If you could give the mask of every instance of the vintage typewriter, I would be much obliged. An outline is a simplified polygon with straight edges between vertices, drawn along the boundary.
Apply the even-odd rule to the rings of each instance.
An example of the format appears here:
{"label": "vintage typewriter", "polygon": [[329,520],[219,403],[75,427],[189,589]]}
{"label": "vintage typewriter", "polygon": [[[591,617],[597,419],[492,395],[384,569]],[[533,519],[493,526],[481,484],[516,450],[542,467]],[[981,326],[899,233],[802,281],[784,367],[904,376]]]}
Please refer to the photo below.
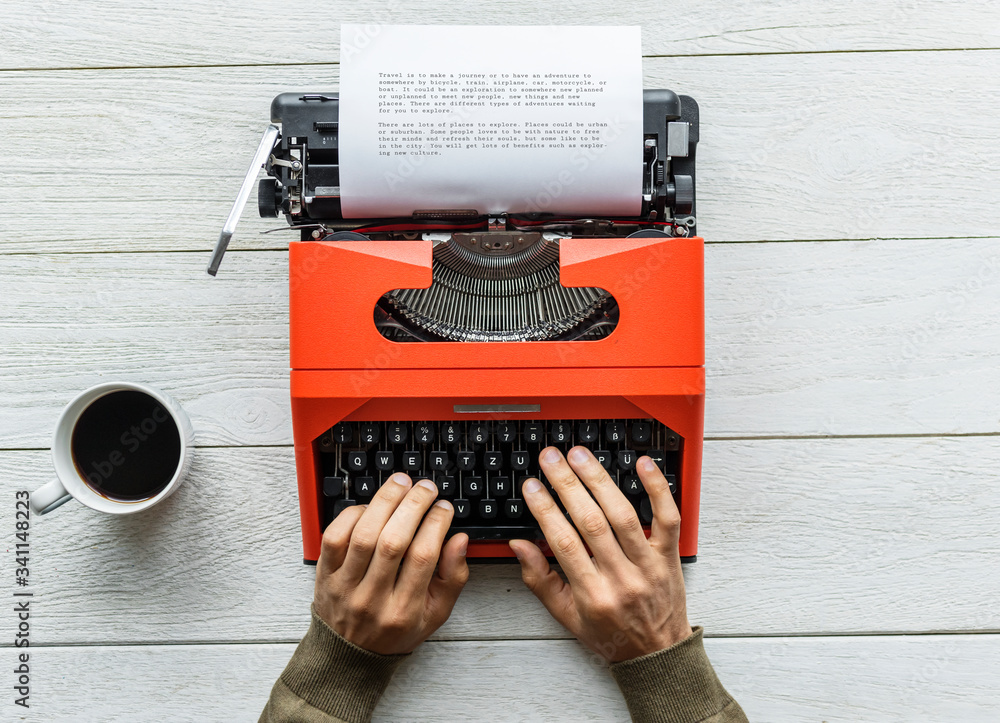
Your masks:
{"label": "vintage typewriter", "polygon": [[282,214],[301,239],[290,243],[290,342],[293,427],[305,562],[317,561],[323,528],[345,507],[367,502],[394,471],[432,480],[456,508],[452,529],[470,534],[469,558],[511,559],[506,539],[543,537],[519,493],[524,478],[540,475],[537,455],[546,445],[590,447],[648,526],[652,509],[634,470],[638,456],[651,455],[670,481],[682,518],[680,553],[685,562],[696,558],[704,397],[703,240],[695,235],[695,154],[699,127],[696,101],[664,89],[644,91],[643,144],[634,151],[643,164],[642,213],[631,218],[575,218],[556,214],[480,215],[475,209],[416,212],[408,218],[344,218],[340,210],[337,95],[282,93],[271,104],[271,118],[208,269],[214,275],[262,165],[268,176],[258,183],[258,209],[265,218]]}

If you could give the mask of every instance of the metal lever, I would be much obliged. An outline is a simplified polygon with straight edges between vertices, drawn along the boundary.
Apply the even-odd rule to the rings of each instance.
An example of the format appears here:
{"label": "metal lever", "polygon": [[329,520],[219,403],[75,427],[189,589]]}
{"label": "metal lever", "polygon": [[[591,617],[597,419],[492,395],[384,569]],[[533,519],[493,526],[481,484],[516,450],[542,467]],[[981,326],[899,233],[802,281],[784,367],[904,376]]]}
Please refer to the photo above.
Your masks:
{"label": "metal lever", "polygon": [[233,206],[221,232],[207,268],[207,274],[215,276],[247,202],[257,179],[258,173],[274,147],[280,133],[279,128],[271,123],[265,131],[241,186]]}

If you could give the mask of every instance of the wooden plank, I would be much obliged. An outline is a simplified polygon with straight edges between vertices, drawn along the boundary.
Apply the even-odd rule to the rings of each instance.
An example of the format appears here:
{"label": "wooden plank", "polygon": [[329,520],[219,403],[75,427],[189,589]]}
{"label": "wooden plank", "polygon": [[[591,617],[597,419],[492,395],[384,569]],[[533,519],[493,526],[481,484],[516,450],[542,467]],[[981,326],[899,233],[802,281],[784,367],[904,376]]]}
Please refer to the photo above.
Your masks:
{"label": "wooden plank", "polygon": [[[1000,578],[983,572],[1000,567],[1000,489],[995,484],[1000,448],[995,438],[925,439],[875,439],[728,441],[706,443],[699,560],[685,568],[691,620],[714,635],[752,635],[999,630],[1000,609],[982,603],[1000,597]],[[102,515],[74,503],[32,522],[31,581],[39,614],[32,622],[32,643],[48,645],[154,642],[287,642],[296,640],[307,623],[315,569],[302,565],[292,455],[289,448],[198,448],[189,482],[155,511],[121,518]],[[515,565],[477,565],[451,619],[437,637],[454,640],[561,638],[568,637],[523,586]],[[52,477],[47,453],[0,452],[0,498],[11,500],[16,489],[34,489]],[[0,529],[13,530],[13,504],[0,508]]]}
{"label": "wooden plank", "polygon": [[208,254],[109,254],[0,257],[5,281],[0,359],[0,394],[5,412],[0,419],[0,437],[7,447],[48,447],[61,408],[83,389],[106,380],[127,379],[152,383],[176,397],[192,418],[198,444],[283,444],[292,441],[288,387],[287,252],[230,254],[226,260],[226,273],[214,279],[204,272]]}
{"label": "wooden plank", "polygon": [[[723,683],[753,720],[784,721],[822,720],[826,722],[940,720],[993,721],[1000,699],[995,682],[1000,672],[1000,635],[943,635],[921,636],[708,639],[705,646]],[[102,722],[146,720],[149,710],[156,710],[158,719],[179,720],[189,718],[196,703],[199,721],[255,720],[267,699],[271,687],[292,654],[294,645],[126,646],[31,648],[31,711],[16,720],[73,719],[81,709]],[[623,700],[609,673],[572,641],[479,641],[475,642],[428,642],[398,670],[376,711],[376,721],[418,720],[423,721],[628,720]],[[12,670],[15,651],[4,650],[3,657]]]}
{"label": "wooden plank", "polygon": [[[664,86],[695,95],[701,104],[703,122],[699,163],[699,230],[709,241],[988,236],[996,233],[992,188],[1000,184],[1000,144],[993,127],[1000,110],[1000,93],[983,92],[1000,76],[1000,51],[970,53],[897,53],[655,58],[645,60],[646,87]],[[3,76],[5,107],[0,117],[0,133],[27,163],[10,165],[0,208],[0,249],[6,252],[207,249],[213,245],[266,121],[270,101],[277,92],[300,88],[322,90],[338,86],[335,65],[258,68],[158,69],[10,73]],[[287,235],[259,236],[261,230],[284,226],[284,220],[257,218],[249,208],[232,247],[281,248]],[[947,107],[927,100],[947,96]]]}
{"label": "wooden plank", "polygon": [[383,24],[520,24],[643,25],[643,50],[646,55],[726,53],[815,52],[861,50],[998,47],[1000,39],[996,15],[987,4],[973,4],[952,0],[918,3],[896,0],[874,5],[845,0],[817,5],[801,0],[785,0],[763,6],[758,3],[727,4],[681,0],[668,6],[645,0],[614,7],[594,0],[574,4],[570,14],[563,7],[527,2],[501,4],[472,0],[443,7],[414,1],[301,2],[293,19],[275,14],[273,4],[258,0],[219,3],[207,8],[191,1],[167,4],[112,2],[31,3],[26,0],[13,0],[0,36],[0,69],[33,68],[124,67],[159,65],[258,65],[266,63],[328,63],[340,57],[340,23]]}
{"label": "wooden plank", "polygon": [[[983,433],[1000,431],[994,389],[1000,388],[1000,244],[993,239],[780,244],[712,244],[706,250],[708,391],[706,431],[709,436]],[[217,279],[204,274],[205,253],[0,255],[4,284],[0,361],[0,448],[47,447],[60,410],[77,392],[99,381],[118,378],[145,381],[173,393],[193,417],[198,444],[290,444],[291,438],[287,361],[287,255],[283,252],[233,252]]]}

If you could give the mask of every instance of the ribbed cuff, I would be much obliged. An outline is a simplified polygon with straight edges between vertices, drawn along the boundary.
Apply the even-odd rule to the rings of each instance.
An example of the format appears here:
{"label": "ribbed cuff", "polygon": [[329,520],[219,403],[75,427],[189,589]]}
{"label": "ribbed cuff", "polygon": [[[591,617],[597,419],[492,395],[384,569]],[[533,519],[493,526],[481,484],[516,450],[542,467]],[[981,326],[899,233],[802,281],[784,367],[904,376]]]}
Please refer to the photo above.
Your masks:
{"label": "ribbed cuff", "polygon": [[281,681],[296,695],[315,708],[349,723],[365,723],[371,719],[374,708],[390,681],[395,669],[409,654],[384,655],[365,650],[348,641],[327,625],[317,614],[313,606],[311,625],[281,676]]}
{"label": "ribbed cuff", "polygon": [[[747,720],[742,711],[729,695],[716,676],[703,647],[703,628],[694,626],[692,635],[671,647],[634,659],[612,664],[610,669],[625,698],[632,720],[638,723],[690,723],[707,720]],[[712,718],[726,711],[725,718]]]}

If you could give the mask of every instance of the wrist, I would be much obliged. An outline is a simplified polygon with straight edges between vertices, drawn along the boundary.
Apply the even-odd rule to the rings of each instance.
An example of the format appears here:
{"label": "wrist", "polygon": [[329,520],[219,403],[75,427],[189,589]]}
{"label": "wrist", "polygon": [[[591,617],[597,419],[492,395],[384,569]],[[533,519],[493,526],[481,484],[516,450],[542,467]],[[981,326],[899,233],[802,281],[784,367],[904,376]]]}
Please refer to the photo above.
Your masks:
{"label": "wrist", "polygon": [[360,714],[362,720],[367,720],[398,666],[407,655],[384,655],[364,649],[343,637],[320,617],[314,605],[312,612],[312,624],[279,680],[293,693],[311,706],[328,714],[348,720],[351,715]]}
{"label": "wrist", "polygon": [[643,655],[652,653],[672,647],[690,638],[693,634],[693,629],[685,620],[682,624],[674,625],[667,629],[648,646]]}

